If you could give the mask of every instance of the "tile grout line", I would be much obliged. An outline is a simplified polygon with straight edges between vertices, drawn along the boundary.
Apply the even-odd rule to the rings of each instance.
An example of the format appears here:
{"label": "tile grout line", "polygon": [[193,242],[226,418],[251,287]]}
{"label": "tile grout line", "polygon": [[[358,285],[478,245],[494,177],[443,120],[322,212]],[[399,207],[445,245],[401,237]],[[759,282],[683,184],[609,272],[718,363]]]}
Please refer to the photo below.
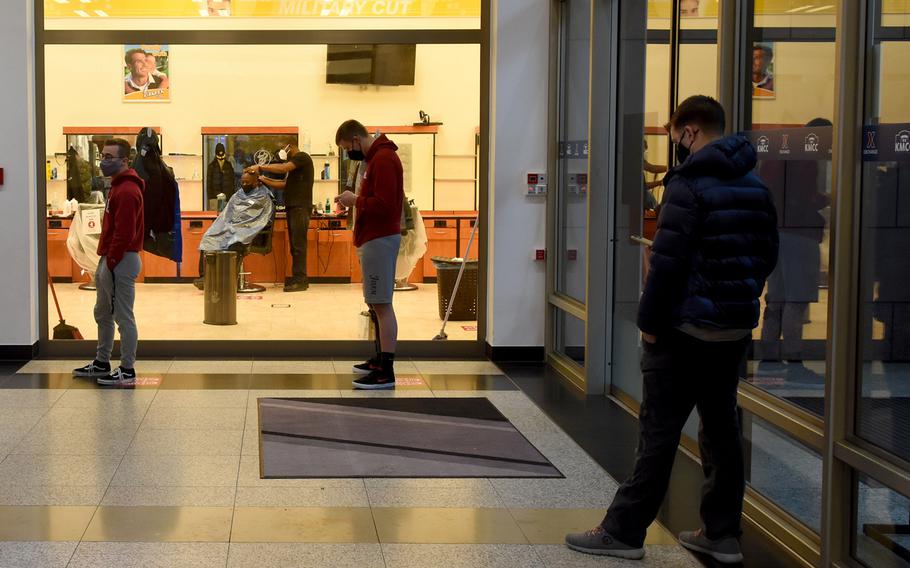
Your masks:
{"label": "tile grout line", "polygon": [[366,485],[366,478],[359,479],[364,486],[364,492],[366,496],[368,506],[374,526],[374,530],[379,548],[382,561],[384,566],[388,568],[388,563],[385,557],[385,553],[382,540],[381,539],[378,530],[378,525],[375,516],[372,501],[371,502],[369,491]]}
{"label": "tile grout line", "polygon": [[225,562],[225,568],[227,568],[229,564],[232,542],[234,520],[236,515],[237,501],[237,497],[239,490],[239,479],[243,458],[243,449],[246,436],[246,429],[249,412],[251,390],[247,388],[247,397],[244,409],[244,419],[243,428],[241,432],[241,445],[237,468],[237,474],[235,479],[234,492],[235,493],[232,507],[230,528],[229,528],[227,544],[227,552]]}

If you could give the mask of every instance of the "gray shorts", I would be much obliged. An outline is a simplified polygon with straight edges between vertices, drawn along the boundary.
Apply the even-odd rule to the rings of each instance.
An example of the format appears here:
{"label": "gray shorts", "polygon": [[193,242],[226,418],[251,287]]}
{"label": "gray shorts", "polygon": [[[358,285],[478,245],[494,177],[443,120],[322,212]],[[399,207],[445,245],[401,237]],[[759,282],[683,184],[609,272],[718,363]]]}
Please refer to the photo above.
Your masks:
{"label": "gray shorts", "polygon": [[363,244],[357,251],[363,275],[363,291],[364,299],[367,304],[391,304],[394,291],[394,287],[397,259],[401,241],[401,235],[392,235],[371,240]]}

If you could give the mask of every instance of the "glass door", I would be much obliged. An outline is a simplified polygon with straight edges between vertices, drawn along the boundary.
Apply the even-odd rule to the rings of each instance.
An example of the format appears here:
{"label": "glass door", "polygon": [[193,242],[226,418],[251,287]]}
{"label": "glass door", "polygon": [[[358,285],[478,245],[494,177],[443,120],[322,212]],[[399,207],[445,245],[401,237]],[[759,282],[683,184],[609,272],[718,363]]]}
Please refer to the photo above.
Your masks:
{"label": "glass door", "polygon": [[[907,61],[910,56],[910,8],[904,3],[871,0],[866,3],[868,24],[865,66],[865,91],[861,148],[855,148],[861,171],[859,194],[859,247],[856,345],[855,380],[850,389],[852,414],[850,428],[865,459],[854,464],[851,474],[853,522],[850,556],[865,567],[910,567],[910,388],[910,289],[907,285],[910,268],[907,252],[910,247],[910,108],[907,104],[910,75]],[[886,475],[883,468],[900,473]]]}
{"label": "glass door", "polygon": [[584,388],[587,333],[588,202],[590,93],[591,55],[591,0],[570,0],[558,4],[557,104],[555,121],[557,154],[548,196],[550,248],[548,284],[550,333],[549,358],[580,388]]}

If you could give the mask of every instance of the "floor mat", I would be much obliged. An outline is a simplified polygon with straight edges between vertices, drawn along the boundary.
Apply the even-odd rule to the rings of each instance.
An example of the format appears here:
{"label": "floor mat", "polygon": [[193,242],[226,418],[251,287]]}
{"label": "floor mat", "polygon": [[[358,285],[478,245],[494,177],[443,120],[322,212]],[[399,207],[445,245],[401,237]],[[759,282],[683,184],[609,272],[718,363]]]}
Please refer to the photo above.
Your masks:
{"label": "floor mat", "polygon": [[557,478],[564,477],[507,419],[487,398],[259,398],[261,474],[263,478],[305,478],[412,477]]}

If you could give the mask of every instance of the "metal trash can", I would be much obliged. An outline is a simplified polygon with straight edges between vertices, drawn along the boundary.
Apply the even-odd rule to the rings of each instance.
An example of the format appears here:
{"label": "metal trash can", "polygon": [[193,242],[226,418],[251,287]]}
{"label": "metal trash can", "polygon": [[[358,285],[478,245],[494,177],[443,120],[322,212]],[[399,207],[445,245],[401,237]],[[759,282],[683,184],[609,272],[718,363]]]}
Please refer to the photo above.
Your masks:
{"label": "metal trash can", "polygon": [[475,321],[477,317],[478,261],[474,260],[467,260],[457,294],[452,298],[455,285],[462,262],[453,258],[433,257],[431,259],[437,271],[438,309],[440,319],[444,319],[451,298],[452,299],[451,313],[449,317],[449,321]]}
{"label": "metal trash can", "polygon": [[237,277],[237,252],[233,251],[204,251],[205,259],[204,292],[204,323],[214,325],[236,325]]}

